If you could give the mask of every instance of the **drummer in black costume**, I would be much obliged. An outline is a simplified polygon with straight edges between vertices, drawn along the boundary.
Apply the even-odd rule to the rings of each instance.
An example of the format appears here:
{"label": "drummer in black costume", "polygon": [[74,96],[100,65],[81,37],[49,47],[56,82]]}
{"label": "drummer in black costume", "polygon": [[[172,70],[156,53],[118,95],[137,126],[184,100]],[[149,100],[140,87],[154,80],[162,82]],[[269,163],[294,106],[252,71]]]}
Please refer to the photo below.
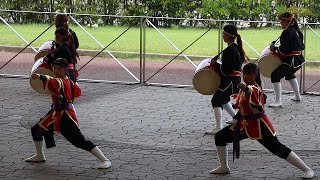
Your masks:
{"label": "drummer in black costume", "polygon": [[[241,81],[241,68],[243,63],[245,59],[245,53],[243,49],[242,44],[241,36],[238,34],[236,26],[230,25],[224,26],[223,36],[224,42],[228,43],[228,47],[222,51],[221,64],[217,63],[218,56],[212,58],[210,66],[214,67],[218,65],[220,70],[221,84],[219,88],[214,95],[211,100],[214,111],[216,122],[216,127],[211,130],[206,132],[206,134],[214,134],[223,128],[222,121],[222,108],[226,110],[233,118],[236,114],[230,102],[230,96],[239,92],[237,86]],[[234,121],[230,121],[226,123],[234,123]],[[235,39],[237,39],[237,43],[234,43]]]}
{"label": "drummer in black costume", "polygon": [[78,72],[76,68],[76,65],[80,58],[78,53],[77,50],[79,46],[79,42],[76,33],[70,28],[69,27],[69,19],[67,15],[68,14],[57,14],[55,18],[55,25],[57,29],[62,28],[63,28],[67,29],[68,33],[68,43],[70,47],[70,49],[73,55],[73,61],[71,64],[70,63],[68,68],[69,70],[69,77],[75,82],[78,76]]}
{"label": "drummer in black costume", "polygon": [[44,56],[44,61],[50,63],[48,64],[52,64],[55,60],[59,58],[63,58],[67,60],[68,62],[68,75],[72,81],[76,82],[76,75],[75,66],[74,66],[76,62],[76,54],[74,54],[74,53],[71,46],[70,47],[69,38],[69,34],[67,29],[62,27],[55,30],[55,38],[53,51],[49,53],[45,58]]}
{"label": "drummer in black costume", "polygon": [[291,100],[296,101],[301,101],[301,97],[299,92],[299,88],[297,80],[295,76],[295,72],[299,70],[305,61],[304,57],[302,55],[302,51],[305,47],[303,43],[303,35],[300,30],[298,26],[297,22],[293,15],[289,12],[285,12],[281,14],[280,13],[279,18],[281,26],[284,29],[280,37],[280,46],[276,47],[273,42],[270,46],[270,50],[275,52],[279,55],[283,62],[284,63],[274,70],[271,75],[271,81],[273,84],[275,95],[275,101],[268,106],[271,107],[278,107],[282,106],[281,97],[281,85],[280,81],[284,76],[286,81],[287,79],[294,92],[294,97],[291,98]]}
{"label": "drummer in black costume", "polygon": [[75,49],[78,49],[79,45],[79,43],[76,33],[70,28],[69,27],[69,19],[67,15],[65,14],[57,14],[55,18],[55,25],[57,29],[61,27],[63,27],[67,29],[72,36],[73,41],[74,43]]}

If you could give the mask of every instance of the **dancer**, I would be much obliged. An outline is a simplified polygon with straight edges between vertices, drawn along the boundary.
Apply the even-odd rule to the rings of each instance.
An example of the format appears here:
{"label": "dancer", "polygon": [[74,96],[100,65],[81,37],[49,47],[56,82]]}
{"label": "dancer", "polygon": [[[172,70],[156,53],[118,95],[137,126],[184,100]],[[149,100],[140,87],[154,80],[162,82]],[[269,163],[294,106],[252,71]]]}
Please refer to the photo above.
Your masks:
{"label": "dancer", "polygon": [[36,151],[36,154],[27,159],[26,162],[43,162],[46,160],[43,149],[43,137],[44,137],[47,148],[55,147],[55,143],[53,135],[54,132],[59,132],[72,144],[76,147],[91,152],[101,163],[98,168],[105,169],[110,167],[111,163],[105,156],[97,146],[90,141],[85,139],[84,135],[80,131],[78,122],[73,105],[73,99],[81,95],[81,91],[79,86],[67,77],[67,71],[68,63],[66,59],[60,58],[53,62],[53,70],[56,77],[52,77],[33,73],[31,78],[42,80],[44,88],[50,91],[52,100],[51,110],[35,125],[31,129],[32,136]]}
{"label": "dancer", "polygon": [[52,64],[55,60],[59,58],[63,58],[67,60],[68,62],[68,74],[67,74],[73,82],[76,82],[77,74],[75,67],[75,65],[77,62],[76,58],[76,54],[74,54],[72,49],[70,45],[70,43],[68,43],[69,39],[68,30],[65,28],[61,27],[61,28],[56,29],[55,34],[54,48],[52,52],[50,52],[45,58],[44,56],[44,61],[50,63],[48,64]]}
{"label": "dancer", "polygon": [[238,120],[236,124],[230,125],[218,132],[215,136],[215,142],[218,156],[220,163],[219,167],[209,172],[213,174],[222,174],[231,173],[227,162],[228,158],[227,143],[234,143],[234,152],[238,158],[239,157],[240,147],[239,141],[248,138],[256,140],[271,152],[279,157],[284,159],[299,169],[303,172],[303,178],[311,178],[314,176],[314,172],[290,149],[284,145],[280,143],[275,133],[275,131],[268,117],[265,113],[264,108],[265,100],[263,95],[263,91],[260,86],[261,83],[259,71],[257,65],[253,63],[249,63],[243,67],[243,79],[246,84],[242,83],[238,85],[241,90],[238,95],[236,103],[234,107],[240,110],[239,111],[236,116]]}
{"label": "dancer", "polygon": [[303,43],[303,35],[300,30],[296,20],[293,15],[289,12],[285,12],[281,14],[280,13],[279,18],[282,29],[284,29],[280,37],[280,47],[275,46],[275,41],[270,46],[270,50],[275,52],[279,55],[283,62],[283,63],[271,73],[271,81],[273,84],[275,95],[275,101],[268,106],[271,107],[278,107],[282,106],[281,97],[281,90],[282,90],[280,81],[284,76],[286,81],[287,79],[294,92],[294,96],[290,100],[297,101],[301,101],[301,97],[299,91],[299,87],[298,82],[295,76],[295,72],[299,70],[305,61],[304,57],[302,55],[302,51],[305,47]]}
{"label": "dancer", "polygon": [[[241,76],[241,68],[243,63],[245,59],[245,53],[243,49],[241,37],[238,33],[236,26],[232,25],[225,25],[223,33],[223,40],[228,44],[227,48],[223,50],[221,61],[221,65],[217,63],[218,55],[216,57],[212,58],[210,66],[219,66],[220,71],[221,83],[220,87],[213,96],[211,101],[214,113],[215,114],[216,126],[215,128],[205,133],[211,135],[216,133],[223,128],[222,120],[222,108],[224,109],[233,117],[235,116],[235,112],[232,107],[230,102],[230,96],[239,92],[237,86],[241,80],[240,74]],[[233,123],[236,121],[230,121],[229,123]],[[235,43],[235,39],[237,39],[237,44]]]}
{"label": "dancer", "polygon": [[67,15],[65,14],[57,14],[55,18],[55,25],[57,29],[63,27],[67,29],[68,31],[72,36],[73,43],[75,47],[75,49],[78,49],[79,45],[79,43],[76,33],[70,28],[69,27],[69,19]]}

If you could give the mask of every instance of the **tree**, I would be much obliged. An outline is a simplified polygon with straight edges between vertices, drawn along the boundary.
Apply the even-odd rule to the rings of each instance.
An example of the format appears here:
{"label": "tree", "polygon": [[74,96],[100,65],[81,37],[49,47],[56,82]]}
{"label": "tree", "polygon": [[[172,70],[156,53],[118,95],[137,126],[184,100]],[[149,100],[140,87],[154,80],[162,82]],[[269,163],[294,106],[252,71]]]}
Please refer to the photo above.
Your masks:
{"label": "tree", "polygon": [[[0,6],[2,9],[15,10],[37,11],[48,12],[70,12],[83,14],[118,15],[141,16],[190,18],[194,19],[201,18],[208,18],[218,20],[248,20],[257,21],[262,20],[277,21],[277,15],[282,12],[289,11],[300,17],[305,17],[310,22],[317,22],[320,17],[320,0],[270,0],[206,0],[0,0]],[[15,22],[30,23],[41,23],[52,22],[52,18],[40,14],[20,13],[11,12],[9,13],[2,13],[5,18],[11,19]],[[112,25],[116,23],[121,24],[138,24],[137,20],[133,18],[124,18],[118,19],[106,17],[88,16],[77,16],[80,22],[85,24],[89,22],[95,23],[102,22],[106,24]],[[171,27],[172,25],[195,26],[199,25],[197,21],[171,20],[164,18],[150,18],[149,20],[156,26]],[[251,27],[257,27],[260,23],[251,23]]]}

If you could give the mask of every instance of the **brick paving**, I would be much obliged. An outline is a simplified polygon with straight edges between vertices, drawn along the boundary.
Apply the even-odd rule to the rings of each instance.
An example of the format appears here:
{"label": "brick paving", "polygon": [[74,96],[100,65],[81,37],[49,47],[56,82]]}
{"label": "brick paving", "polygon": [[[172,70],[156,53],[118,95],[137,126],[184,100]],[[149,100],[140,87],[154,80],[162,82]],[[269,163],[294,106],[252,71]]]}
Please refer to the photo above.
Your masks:
{"label": "brick paving", "polygon": [[[46,113],[50,105],[50,100],[48,96],[35,93],[30,87],[28,79],[0,77],[0,126],[1,130],[0,147],[0,179],[108,179],[193,179],[197,180],[214,179],[301,179],[301,172],[283,160],[276,157],[266,150],[256,141],[246,140],[241,142],[241,156],[233,164],[231,154],[229,158],[229,164],[232,171],[229,175],[209,175],[210,170],[218,165],[213,136],[203,135],[205,131],[213,127],[215,122],[210,102],[210,96],[203,96],[190,88],[168,88],[149,86],[80,82],[83,92],[83,96],[76,100],[75,105],[83,134],[99,146],[106,155],[112,162],[112,168],[105,170],[97,169],[98,161],[88,152],[76,148],[70,144],[60,135],[55,135],[57,147],[45,150],[47,161],[43,163],[27,163],[22,160],[34,154],[34,149],[30,131],[30,127],[35,123]],[[283,108],[279,109],[265,108],[275,127],[279,140],[295,151],[315,172],[315,179],[319,178],[320,162],[320,138],[318,122],[320,117],[320,96],[303,95],[303,102],[297,103],[289,100],[291,94],[283,94]],[[223,120],[229,119],[227,113],[223,111]],[[273,98],[273,94],[267,93],[270,102]],[[232,145],[229,145],[229,155],[232,151]]]}

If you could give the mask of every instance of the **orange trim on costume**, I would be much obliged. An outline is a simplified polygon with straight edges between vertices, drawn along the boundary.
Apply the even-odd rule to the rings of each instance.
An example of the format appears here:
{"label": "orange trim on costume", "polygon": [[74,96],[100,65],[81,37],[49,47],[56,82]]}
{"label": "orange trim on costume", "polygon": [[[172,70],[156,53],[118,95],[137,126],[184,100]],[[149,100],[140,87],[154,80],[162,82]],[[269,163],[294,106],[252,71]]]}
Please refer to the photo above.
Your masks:
{"label": "orange trim on costume", "polygon": [[43,84],[44,90],[48,90],[48,86],[50,78],[53,78],[51,76],[47,75],[45,75],[47,79],[44,83],[43,81]]}
{"label": "orange trim on costume", "polygon": [[[62,97],[62,95],[58,95],[54,93],[51,91],[50,90],[48,86],[49,86],[49,82],[51,79],[55,79],[53,77],[46,75],[45,75],[47,78],[46,82],[44,82],[45,84],[45,90],[47,90],[51,93],[49,94],[59,97],[63,98]],[[59,92],[61,88],[61,82],[60,82],[56,79],[59,85]]]}
{"label": "orange trim on costume", "polygon": [[[59,80],[61,84],[61,86],[60,86],[62,90],[62,92],[63,94],[62,94],[60,95],[64,97],[63,95],[64,93],[65,96],[64,91],[64,88],[65,90],[63,80],[59,78]],[[60,88],[59,91],[61,92]],[[65,98],[66,98],[67,97],[65,97]]]}
{"label": "orange trim on costume", "polygon": [[233,71],[229,73],[228,76],[241,76],[241,71]]}
{"label": "orange trim on costume", "polygon": [[[230,130],[234,131],[235,127],[237,124],[236,122],[235,124],[234,124],[230,126]],[[244,130],[245,126],[243,125],[240,129],[240,131]],[[242,119],[242,121],[243,121],[243,120]]]}
{"label": "orange trim on costume", "polygon": [[[261,106],[262,107],[263,106],[261,102],[261,100],[259,97],[259,102],[258,103],[260,104],[255,104],[257,103],[253,102],[252,97],[253,90],[254,88],[258,89],[258,91],[262,93],[258,87],[254,85],[250,85],[249,87],[248,85],[249,90],[251,90],[250,94],[249,103],[256,106]],[[253,109],[253,108],[250,109],[254,110]],[[249,106],[251,107],[251,105]],[[257,113],[259,113],[258,111]]]}
{"label": "orange trim on costume", "polygon": [[281,54],[286,57],[290,56],[301,55],[302,53],[302,51],[292,51],[290,52],[285,54]]}
{"label": "orange trim on costume", "polygon": [[[46,121],[49,117],[49,116],[53,115],[50,113],[48,114],[39,122],[38,123],[39,126],[45,130],[48,131],[48,128],[47,128],[41,124]],[[50,122],[49,124],[51,124]]]}
{"label": "orange trim on costume", "polygon": [[268,129],[272,134],[274,136],[276,136],[276,132],[273,128],[273,131],[268,124],[267,124],[263,118],[262,119],[261,121],[265,124]]}
{"label": "orange trim on costume", "polygon": [[[64,85],[62,80],[59,78],[55,78],[59,85],[59,87],[58,92],[61,93],[61,89],[63,90],[62,92],[64,92],[64,88],[63,84]],[[61,94],[59,95],[55,95],[58,97],[63,98],[63,95]]]}
{"label": "orange trim on costume", "polygon": [[66,113],[72,121],[76,124],[79,129],[80,127],[78,123],[78,121],[76,121],[72,118],[71,114],[67,111],[65,111]]}
{"label": "orange trim on costume", "polygon": [[247,135],[249,139],[254,140],[262,139],[261,127],[260,122],[262,118],[260,118],[256,120],[258,124],[258,129],[259,135],[258,136],[254,138],[250,136],[247,130],[247,128],[245,128],[246,135]]}

